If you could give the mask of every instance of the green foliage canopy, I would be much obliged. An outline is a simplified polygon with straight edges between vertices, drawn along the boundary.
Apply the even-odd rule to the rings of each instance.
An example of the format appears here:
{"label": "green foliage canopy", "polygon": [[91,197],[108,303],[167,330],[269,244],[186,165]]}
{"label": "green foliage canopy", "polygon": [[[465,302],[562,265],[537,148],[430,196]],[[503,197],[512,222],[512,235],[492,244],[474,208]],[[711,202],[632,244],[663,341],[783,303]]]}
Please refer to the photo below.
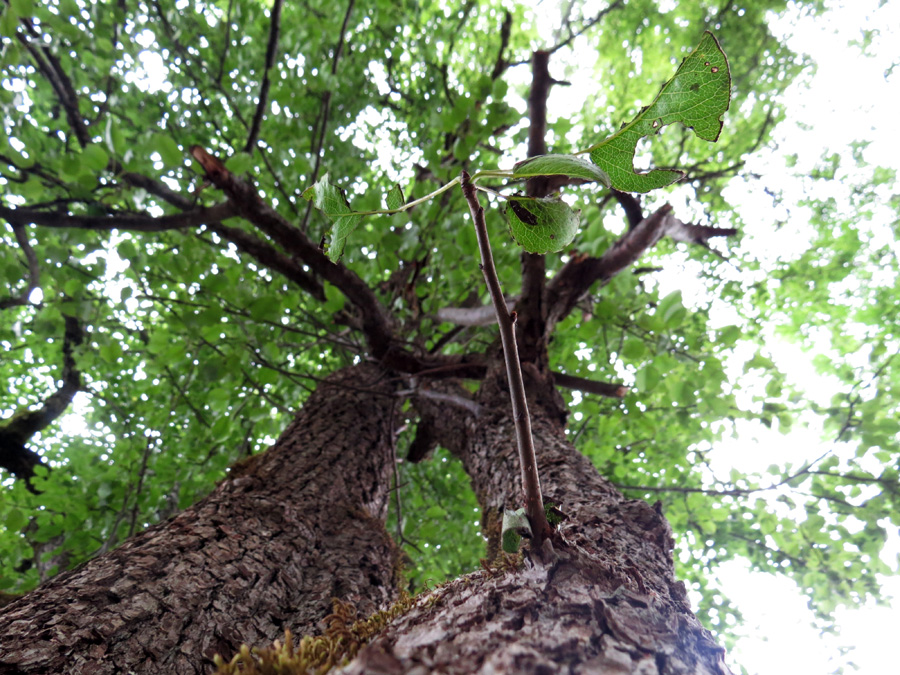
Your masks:
{"label": "green foliage canopy", "polygon": [[[596,85],[584,109],[550,117],[547,136],[553,155],[569,155],[606,136],[627,144],[612,161],[596,146],[581,178],[599,181],[572,198],[581,226],[565,253],[546,257],[549,276],[559,270],[570,251],[599,256],[615,242],[624,216],[605,185],[622,163],[680,168],[687,173],[677,189],[709,223],[751,230],[730,207],[722,191],[783,116],[777,97],[805,64],[770,35],[765,14],[785,7],[774,0],[748,3],[742,11],[720,3],[683,3],[667,12],[650,0],[613,3],[597,17],[576,3],[553,36],[539,33],[540,20],[522,4],[505,11],[501,3],[285,2],[273,61],[266,65],[273,15],[254,0],[126,3],[18,0],[5,5],[2,19],[0,181],[4,226],[0,233],[0,301],[0,329],[1,418],[41,406],[61,378],[65,316],[79,319],[86,337],[74,351],[84,390],[76,398],[77,419],[49,427],[28,442],[52,470],[38,468],[34,493],[5,473],[0,504],[0,590],[26,591],[60,566],[76,564],[205,495],[236,460],[268,446],[321,376],[367,352],[356,315],[343,294],[327,281],[310,293],[233,243],[254,228],[231,212],[221,227],[171,221],[197,204],[216,209],[223,199],[186,155],[192,144],[205,148],[258,188],[260,198],[318,243],[332,227],[309,200],[344,219],[327,253],[374,288],[409,342],[447,355],[482,350],[496,338],[492,327],[456,328],[437,319],[439,309],[486,300],[477,266],[475,238],[457,189],[393,216],[353,217],[341,189],[358,212],[392,210],[452,182],[462,170],[508,166],[516,179],[526,177],[528,62],[533,49],[563,45],[550,62],[558,80],[593,66]],[[652,275],[677,253],[667,239],[641,259],[645,274],[621,273],[556,326],[550,357],[555,371],[634,386],[622,400],[570,394],[571,440],[631,496],[660,500],[679,539],[679,574],[697,589],[711,589],[710,567],[743,556],[757,569],[791,575],[822,615],[877,594],[886,530],[898,523],[898,466],[897,263],[860,223],[860,216],[896,177],[872,166],[852,205],[813,200],[809,250],[769,266],[748,256],[736,261],[744,275],[699,247],[689,247],[710,296],[734,309],[735,323],[723,326],[711,321],[712,304],[686,304],[679,292],[661,293]],[[414,586],[473,568],[482,552],[477,506],[459,466],[441,451],[428,463],[399,466],[402,509],[389,526],[406,541]],[[700,129],[696,119],[661,110],[655,96],[708,28],[715,31],[732,64],[732,108],[715,149],[678,124],[640,144],[637,138],[675,120]],[[762,474],[715,475],[704,463],[711,448],[747,419],[785,430],[811,416],[827,421],[822,447],[800,449]],[[785,380],[765,342],[772,326],[807,347],[825,335],[832,357],[815,363],[844,386],[828,407],[816,406]],[[507,293],[519,292],[519,249],[496,238],[494,257]],[[714,629],[724,630],[735,610],[723,595],[709,591],[699,612]],[[567,62],[570,32],[582,29],[596,64]],[[492,202],[486,216],[492,233],[505,232],[504,204]],[[817,183],[834,180],[834,162],[824,161]],[[264,82],[266,103],[258,132],[253,127]],[[400,457],[412,441],[413,421],[398,443]],[[40,215],[16,228],[14,210]],[[644,204],[659,206],[670,196],[663,191]]]}

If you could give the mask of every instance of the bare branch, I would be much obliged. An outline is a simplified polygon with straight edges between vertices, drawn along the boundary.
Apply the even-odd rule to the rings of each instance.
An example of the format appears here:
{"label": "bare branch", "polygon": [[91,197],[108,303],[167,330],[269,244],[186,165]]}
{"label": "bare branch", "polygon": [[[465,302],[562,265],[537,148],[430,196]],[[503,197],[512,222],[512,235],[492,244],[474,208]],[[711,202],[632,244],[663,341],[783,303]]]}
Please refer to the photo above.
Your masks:
{"label": "bare branch", "polygon": [[567,315],[597,281],[607,281],[638,259],[646,249],[652,246],[662,237],[667,218],[671,211],[671,206],[666,204],[644,220],[636,227],[628,231],[599,258],[584,256],[574,256],[567,262],[550,283],[548,287],[548,330],[556,323]]}
{"label": "bare branch", "polygon": [[478,202],[477,193],[468,173],[463,170],[461,186],[472,216],[482,260],[481,268],[490,293],[500,329],[509,384],[513,415],[516,430],[526,514],[531,524],[534,550],[539,551],[543,542],[552,533],[544,509],[528,410],[523,379],[514,330],[515,314],[508,312],[494,264],[486,227],[484,210]]}
{"label": "bare branch", "polygon": [[105,231],[116,229],[131,231],[154,232],[188,228],[219,221],[236,215],[235,209],[227,202],[210,207],[203,207],[187,212],[155,217],[136,214],[125,214],[110,216],[80,216],[26,208],[9,208],[0,206],[0,216],[15,225],[33,224],[44,227],[86,229]]}
{"label": "bare branch", "polygon": [[[439,322],[443,322],[452,323],[461,326],[484,326],[492,324],[496,322],[496,317],[493,306],[487,305],[479,307],[447,307],[438,309],[436,317]],[[509,297],[505,299],[507,310],[512,311],[515,307],[518,297]]]}
{"label": "bare branch", "polygon": [[508,46],[511,33],[512,21],[512,16],[509,10],[504,10],[504,19],[500,30],[501,42],[495,64],[491,74],[491,79],[496,80],[504,71],[509,66],[504,58],[504,54]]}
{"label": "bare branch", "polygon": [[612,398],[622,398],[628,393],[629,388],[620,384],[597,381],[578,377],[566,374],[554,372],[553,377],[555,384],[566,388],[599,395]]}
{"label": "bare branch", "polygon": [[476,402],[472,400],[458,395],[422,388],[398,391],[396,396],[408,396],[412,395],[449,404],[450,405],[461,408],[467,411],[477,418],[483,413],[484,408]]}
{"label": "bare branch", "polygon": [[619,202],[625,212],[629,226],[629,230],[634,229],[644,218],[643,210],[639,199],[632,194],[613,189],[611,189],[612,196]]}
{"label": "bare branch", "polygon": [[586,22],[578,29],[573,31],[569,25],[569,36],[547,51],[552,54],[568,45],[578,37],[586,32],[591,28],[602,20],[604,16],[615,9],[623,6],[623,0],[616,0]]}
{"label": "bare branch", "polygon": [[229,0],[225,23],[226,27],[222,50],[220,57],[219,69],[216,78],[217,83],[221,86],[223,76],[231,41],[231,31],[234,0]]}
{"label": "bare branch", "polygon": [[195,205],[194,201],[173,190],[163,183],[143,175],[131,172],[121,172],[121,165],[114,158],[110,163],[109,170],[133,187],[141,188],[164,201],[185,211],[191,211]]}
{"label": "bare branch", "polygon": [[283,0],[275,0],[271,13],[269,39],[266,52],[264,73],[257,106],[251,125],[248,138],[243,151],[251,154],[256,145],[261,125],[268,102],[268,94],[270,87],[270,72],[274,65],[280,29],[280,22]]}
{"label": "bare branch", "polygon": [[[586,32],[600,21],[607,14],[613,10],[618,8],[624,6],[623,0],[616,0],[596,15],[581,25],[578,29],[574,29],[569,25],[567,12],[565,24],[569,29],[569,34],[565,39],[546,51],[550,54],[554,53],[565,47],[578,37]],[[508,67],[523,65],[529,62],[523,60],[515,62],[509,63]]]}

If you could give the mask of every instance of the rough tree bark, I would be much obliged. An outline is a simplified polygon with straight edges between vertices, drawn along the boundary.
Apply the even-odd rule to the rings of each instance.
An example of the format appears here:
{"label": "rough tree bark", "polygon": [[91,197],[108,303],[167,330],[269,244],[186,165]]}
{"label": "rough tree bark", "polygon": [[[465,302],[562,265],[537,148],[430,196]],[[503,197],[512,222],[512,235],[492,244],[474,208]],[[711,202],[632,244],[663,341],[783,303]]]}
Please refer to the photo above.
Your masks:
{"label": "rough tree bark", "polygon": [[393,385],[378,367],[362,364],[336,372],[319,386],[272,449],[237,466],[209,497],[175,517],[136,536],[117,549],[58,576],[0,611],[0,674],[208,673],[215,653],[231,656],[244,642],[264,644],[282,636],[286,627],[299,634],[317,632],[317,623],[330,612],[332,598],[345,599],[366,614],[391,601],[396,595],[397,550],[383,529],[393,457],[390,423],[394,404]]}
{"label": "rough tree bark", "polygon": [[[673,577],[672,532],[659,510],[642,501],[623,498],[567,440],[555,409],[539,404],[554,397],[534,387],[529,402],[544,494],[569,516],[560,528],[547,564],[528,554],[516,571],[481,571],[451,582],[423,598],[414,609],[386,629],[343,672],[348,674],[407,673],[603,673],[653,675],[724,675],[729,672],[723,661],[724,652],[689,610],[684,585]],[[438,410],[431,399],[421,399],[417,405],[433,420],[438,438],[462,459],[484,511],[485,531],[493,541],[499,536],[502,508],[518,507],[521,500],[514,427],[508,411],[507,394],[495,379],[484,386],[479,402],[485,411],[476,418],[460,408]]]}

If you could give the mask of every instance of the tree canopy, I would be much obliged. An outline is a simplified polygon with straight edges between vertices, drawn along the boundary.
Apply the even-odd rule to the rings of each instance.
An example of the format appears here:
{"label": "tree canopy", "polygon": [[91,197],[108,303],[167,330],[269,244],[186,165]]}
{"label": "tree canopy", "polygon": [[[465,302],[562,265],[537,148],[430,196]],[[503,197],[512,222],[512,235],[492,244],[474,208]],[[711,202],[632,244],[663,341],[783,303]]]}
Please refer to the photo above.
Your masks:
{"label": "tree canopy", "polygon": [[[878,575],[894,571],[879,556],[889,531],[900,523],[897,210],[894,173],[854,157],[825,156],[808,181],[808,201],[783,207],[805,217],[801,250],[782,246],[784,231],[769,222],[747,221],[732,207],[726,187],[742,181],[778,204],[780,186],[745,168],[785,114],[779,96],[807,64],[773,37],[767,21],[785,2],[562,2],[554,12],[498,2],[327,2],[10,0],[0,21],[3,137],[0,141],[0,346],[0,375],[9,385],[0,395],[0,590],[16,594],[115,545],[204,497],[235,463],[270,445],[318,381],[339,367],[373,357],[416,379],[443,367],[477,388],[479,355],[496,343],[496,325],[478,318],[487,300],[469,211],[458,186],[393,216],[347,214],[397,208],[445,186],[467,170],[501,196],[481,197],[502,287],[512,303],[538,275],[549,286],[580,260],[596,260],[668,203],[688,233],[664,237],[630,265],[601,278],[557,317],[549,344],[549,365],[565,393],[571,441],[628,496],[659,500],[676,535],[678,575],[703,596],[699,617],[723,634],[739,613],[715,582],[715,565],[745,557],[754,569],[792,576],[824,621],[839,606],[879,596]],[[413,589],[474,568],[483,552],[478,506],[461,466],[440,448],[427,462],[398,461],[390,529],[405,547]],[[529,233],[543,214],[525,203],[529,147],[532,52],[546,53],[548,99],[544,155],[584,151],[623,192],[581,177],[543,186],[542,198],[560,188],[575,239],[534,266],[506,230]],[[673,123],[652,102],[708,30],[714,32],[731,66],[731,103],[720,135]],[[822,425],[821,444],[799,448],[760,474],[715,472],[706,459],[713,446],[757,421],[776,430]],[[836,384],[831,401],[811,400],[773,361],[773,335],[819,352],[813,365]],[[427,427],[408,404],[398,400],[396,415],[408,423],[395,444],[400,459],[430,451]],[[602,142],[609,137],[633,141],[640,175],[617,184],[621,163],[604,163]],[[692,299],[658,279],[673,268],[700,279],[705,294]],[[684,171],[678,184],[637,197],[654,172],[650,168]],[[219,165],[246,198],[226,190],[210,169]],[[306,249],[282,236],[286,225],[303,232]],[[316,208],[336,204],[336,224]],[[631,135],[634,119],[651,135]]]}

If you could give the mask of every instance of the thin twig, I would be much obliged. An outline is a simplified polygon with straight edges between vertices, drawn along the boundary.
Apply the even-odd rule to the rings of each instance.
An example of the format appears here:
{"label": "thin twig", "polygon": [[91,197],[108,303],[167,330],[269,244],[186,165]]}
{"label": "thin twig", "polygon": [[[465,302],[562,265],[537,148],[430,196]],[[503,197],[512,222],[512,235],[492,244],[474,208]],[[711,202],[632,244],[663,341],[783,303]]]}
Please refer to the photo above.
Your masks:
{"label": "thin twig", "polygon": [[226,30],[223,42],[222,52],[220,58],[219,68],[216,79],[220,87],[221,87],[224,70],[231,41],[231,34],[232,16],[234,0],[229,0],[226,18]]}
{"label": "thin twig", "polygon": [[132,506],[128,535],[129,539],[133,535],[136,530],[137,524],[137,519],[140,512],[139,506],[140,502],[140,496],[142,492],[147,471],[149,457],[154,447],[155,443],[152,438],[148,438],[147,443],[142,456],[141,466],[138,475],[138,479],[134,496],[134,502]]}
{"label": "thin twig", "polygon": [[402,507],[400,493],[400,486],[398,470],[398,463],[396,447],[396,436],[394,430],[395,411],[397,406],[396,400],[391,403],[389,422],[389,429],[390,445],[392,457],[392,468],[394,487],[393,491],[395,500],[397,524],[397,542],[403,541]]}
{"label": "thin twig", "polygon": [[432,400],[443,402],[465,410],[477,418],[483,413],[483,407],[475,401],[452,394],[421,388],[403,390],[396,393],[397,397],[403,397],[413,395]]}
{"label": "thin twig", "polygon": [[268,95],[271,84],[270,77],[270,72],[274,65],[280,29],[280,22],[283,0],[275,0],[271,13],[269,41],[267,47],[263,78],[261,85],[257,107],[251,125],[247,141],[243,152],[252,153],[257,141],[262,121],[268,102]]}
{"label": "thin twig", "polygon": [[478,200],[477,193],[467,172],[463,171],[461,175],[461,187],[470,209],[479,246],[482,262],[481,266],[497,316],[504,353],[517,440],[526,513],[531,524],[534,548],[539,551],[544,540],[551,532],[544,509],[524,385],[518,354],[514,328],[515,314],[508,311],[494,264],[486,226],[484,210]]}
{"label": "thin twig", "polygon": [[[323,94],[322,106],[320,115],[321,121],[318,131],[318,136],[314,150],[315,156],[315,162],[309,183],[314,184],[318,178],[321,166],[322,154],[329,116],[331,99],[333,93],[330,89]],[[356,0],[350,0],[346,10],[338,42],[335,48],[331,71],[332,76],[336,75],[339,61],[342,53],[348,23]],[[301,230],[307,231],[313,203],[309,201],[301,226]]]}

